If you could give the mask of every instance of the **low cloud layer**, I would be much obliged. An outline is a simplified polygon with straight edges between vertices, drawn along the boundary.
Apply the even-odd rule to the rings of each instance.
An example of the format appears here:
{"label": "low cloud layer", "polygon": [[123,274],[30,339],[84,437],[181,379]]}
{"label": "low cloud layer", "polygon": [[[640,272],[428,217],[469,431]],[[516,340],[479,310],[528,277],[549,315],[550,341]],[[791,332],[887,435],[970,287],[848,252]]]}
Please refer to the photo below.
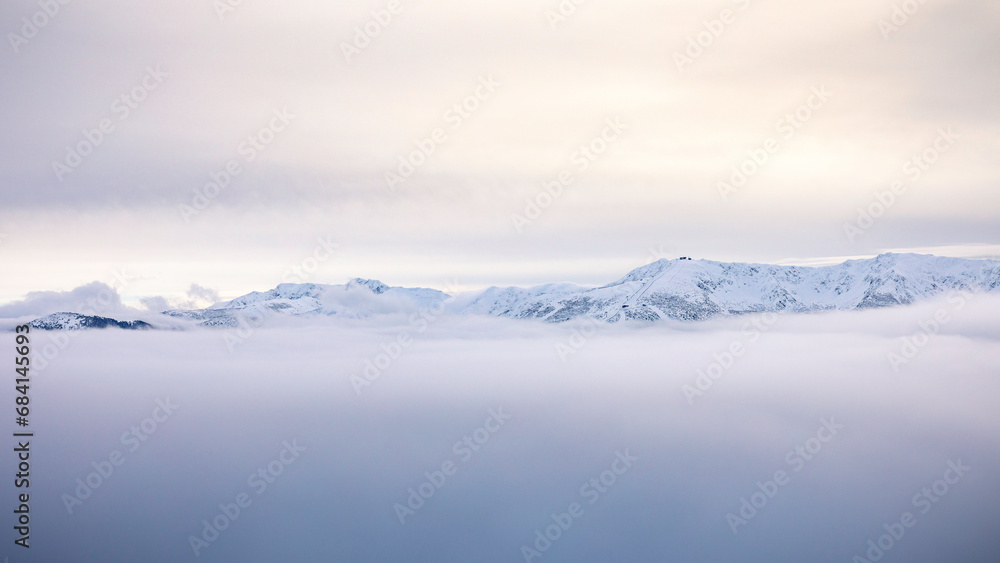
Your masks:
{"label": "low cloud layer", "polygon": [[[348,326],[138,333],[108,330],[68,335],[36,335],[35,350],[55,350],[33,390],[38,438],[33,521],[39,537],[26,561],[142,561],[339,560],[525,561],[524,547],[543,553],[530,561],[850,561],[880,544],[885,559],[922,563],[995,560],[1000,455],[995,448],[999,416],[1000,299],[982,296],[960,308],[946,300],[899,309],[773,317],[766,315],[648,327],[553,326],[499,319],[463,319],[374,327]],[[117,450],[125,460],[106,478],[90,478]],[[243,338],[231,353],[225,336]],[[167,417],[157,400],[177,405]],[[907,362],[893,366],[891,354],[904,355]],[[246,500],[237,518],[231,505]],[[691,401],[684,386],[700,389]]]}

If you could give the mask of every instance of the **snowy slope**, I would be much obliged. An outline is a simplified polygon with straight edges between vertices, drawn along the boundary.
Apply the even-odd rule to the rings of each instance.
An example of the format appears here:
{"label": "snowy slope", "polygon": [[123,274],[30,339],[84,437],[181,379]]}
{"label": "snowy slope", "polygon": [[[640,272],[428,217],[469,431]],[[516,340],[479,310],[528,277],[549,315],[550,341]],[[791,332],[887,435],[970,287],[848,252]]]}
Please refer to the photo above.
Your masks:
{"label": "snowy slope", "polygon": [[[995,291],[1000,285],[1000,262],[907,254],[884,254],[874,258],[821,267],[807,267],[718,262],[707,260],[660,260],[633,270],[615,282],[594,289],[563,282],[530,287],[492,287],[474,294],[461,295],[448,307],[450,313],[536,319],[559,323],[583,316],[615,323],[624,320],[701,320],[716,316],[760,312],[797,312],[862,309],[903,305],[938,296],[950,290]],[[322,315],[346,318],[367,318],[374,315],[426,309],[447,299],[448,294],[428,289],[391,287],[374,280],[355,279],[343,286],[308,284],[283,284],[267,292],[257,292],[199,311],[172,311],[167,314],[198,320],[207,325],[237,326],[236,314],[256,318],[274,313],[293,315]]]}
{"label": "snowy slope", "polygon": [[153,328],[150,324],[139,320],[131,321],[118,321],[114,319],[105,317],[84,315],[67,312],[60,312],[51,314],[34,320],[28,323],[31,328],[42,330],[79,330],[95,328],[101,329],[106,328],[118,328],[132,330],[143,330]]}
{"label": "snowy slope", "polygon": [[804,312],[822,310],[845,310],[902,305],[937,296],[951,290],[995,291],[1000,285],[1000,262],[905,254],[884,254],[872,259],[848,261],[835,266],[807,267],[718,262],[706,260],[661,260],[636,269],[617,281],[602,287],[586,289],[566,284],[553,284],[525,289],[515,288],[490,288],[470,303],[465,312],[517,318],[537,318],[552,322],[559,322],[582,316],[614,322],[622,320],[655,320],[663,318],[698,320],[715,316],[768,311]]}
{"label": "snowy slope", "polygon": [[[356,278],[344,285],[302,284],[282,284],[266,292],[255,292],[199,310],[173,310],[162,313],[172,318],[204,326],[236,327],[277,315],[306,318],[317,317],[364,319],[382,315],[404,315],[441,306],[450,313],[542,320],[555,323],[583,317],[612,322],[627,320],[655,321],[661,319],[694,320],[756,312],[798,312],[863,309],[904,305],[942,295],[952,290],[997,291],[1000,286],[1000,261],[972,260],[910,254],[884,254],[871,259],[853,260],[832,266],[808,267],[718,262],[707,260],[660,260],[635,269],[616,281],[600,287],[585,287],[568,283],[556,283],[530,287],[495,287],[453,297],[434,289],[391,287],[379,281]],[[104,326],[113,318],[94,321],[53,315],[36,321],[41,326],[84,328]]]}
{"label": "snowy slope", "polygon": [[195,321],[204,326],[216,326],[235,327],[246,321],[254,321],[276,314],[295,316],[319,316],[356,319],[368,318],[380,314],[406,313],[429,308],[447,299],[448,295],[434,289],[391,287],[376,280],[356,278],[344,285],[304,284],[281,284],[267,292],[255,292],[200,310],[166,310],[164,314],[177,318]]}

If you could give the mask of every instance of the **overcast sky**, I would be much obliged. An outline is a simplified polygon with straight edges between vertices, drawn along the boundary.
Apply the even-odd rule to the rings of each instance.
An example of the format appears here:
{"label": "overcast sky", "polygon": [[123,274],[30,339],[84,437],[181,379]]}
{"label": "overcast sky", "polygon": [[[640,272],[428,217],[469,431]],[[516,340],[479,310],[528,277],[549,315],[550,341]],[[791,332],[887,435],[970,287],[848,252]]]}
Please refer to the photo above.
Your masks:
{"label": "overcast sky", "polygon": [[[30,290],[65,291],[95,281],[114,285],[116,270],[133,278],[120,292],[126,300],[157,296],[184,300],[193,283],[224,298],[276,286],[290,269],[321,257],[307,281],[339,283],[357,275],[393,284],[442,287],[557,281],[605,283],[654,258],[684,255],[721,260],[776,262],[874,254],[884,250],[917,248],[952,255],[998,255],[1000,148],[1000,4],[986,0],[930,0],[908,15],[887,0],[587,1],[562,17],[556,0],[490,2],[249,0],[222,14],[211,1],[130,3],[96,1],[68,3],[50,17],[29,0],[0,4],[4,44],[0,53],[0,262],[4,279],[0,302],[19,300]],[[412,174],[389,190],[387,177],[421,142],[429,156],[416,155]],[[214,198],[197,199],[213,175],[232,178]],[[858,209],[883,206],[881,217],[858,225]],[[562,175],[566,184],[557,198],[539,194]],[[751,172],[739,187],[731,182],[734,166]],[[546,206],[537,217],[526,208],[530,199]],[[877,196],[898,181],[899,194]],[[844,224],[860,228],[849,237]]]}

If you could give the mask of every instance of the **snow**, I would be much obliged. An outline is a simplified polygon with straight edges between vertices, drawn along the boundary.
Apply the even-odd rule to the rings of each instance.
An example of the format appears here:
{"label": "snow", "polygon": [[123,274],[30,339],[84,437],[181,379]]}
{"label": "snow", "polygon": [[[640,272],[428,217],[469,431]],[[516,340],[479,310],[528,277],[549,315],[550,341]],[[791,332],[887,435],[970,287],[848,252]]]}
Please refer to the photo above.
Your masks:
{"label": "snow", "polygon": [[553,283],[529,287],[496,287],[452,296],[434,289],[391,287],[377,280],[356,278],[343,285],[305,284],[282,284],[267,292],[256,292],[197,311],[167,311],[168,315],[210,326],[238,326],[240,317],[258,318],[274,314],[294,316],[321,316],[356,319],[442,307],[455,314],[540,319],[549,322],[562,322],[582,317],[613,322],[628,320],[654,321],[659,319],[694,320],[756,312],[801,312],[876,308],[914,303],[954,291],[995,291],[1000,285],[1000,262],[908,254],[884,254],[870,259],[850,260],[838,265],[815,267],[719,262],[708,260],[660,260],[635,269],[616,281],[600,287],[590,288],[568,283]]}
{"label": "snow", "polygon": [[83,315],[70,312],[58,312],[36,319],[28,324],[33,328],[41,330],[79,330],[95,328],[119,328],[133,330],[142,330],[152,328],[149,324],[142,321],[120,321],[106,317]]}

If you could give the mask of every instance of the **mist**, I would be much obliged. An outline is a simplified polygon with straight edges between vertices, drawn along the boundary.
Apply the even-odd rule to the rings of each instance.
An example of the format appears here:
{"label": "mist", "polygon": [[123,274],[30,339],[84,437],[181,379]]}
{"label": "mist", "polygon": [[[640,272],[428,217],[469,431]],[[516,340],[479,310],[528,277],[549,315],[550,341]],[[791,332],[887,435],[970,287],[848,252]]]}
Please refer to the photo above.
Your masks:
{"label": "mist", "polygon": [[[491,318],[418,316],[379,322],[339,321],[323,326],[268,326],[230,330],[33,332],[32,437],[32,548],[19,554],[22,561],[574,561],[859,561],[882,552],[884,562],[995,561],[1000,551],[994,532],[997,526],[1000,408],[1000,299],[985,294],[894,309],[805,315],[752,315],[706,322],[649,325],[545,324]],[[4,494],[15,496],[9,479]]]}

